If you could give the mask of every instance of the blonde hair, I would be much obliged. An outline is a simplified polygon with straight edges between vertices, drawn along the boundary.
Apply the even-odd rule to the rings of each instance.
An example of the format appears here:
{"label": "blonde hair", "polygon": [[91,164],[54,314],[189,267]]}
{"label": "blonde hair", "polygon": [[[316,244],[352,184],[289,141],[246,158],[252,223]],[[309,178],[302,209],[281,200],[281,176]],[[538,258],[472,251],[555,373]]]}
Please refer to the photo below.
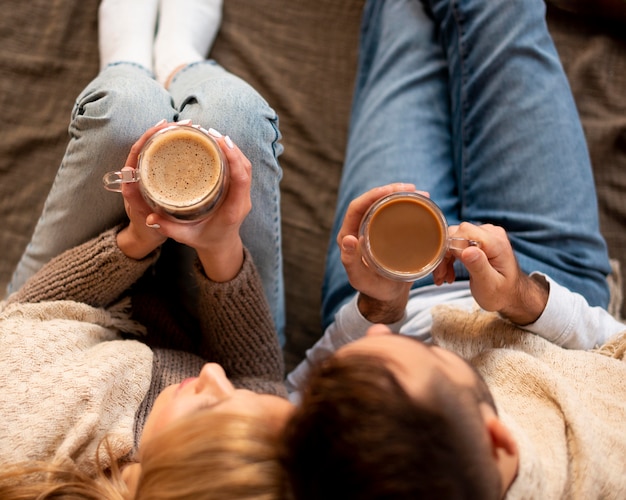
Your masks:
{"label": "blonde hair", "polygon": [[254,417],[203,412],[208,418],[199,413],[181,420],[146,443],[142,450],[141,469],[135,500],[192,499],[196,500],[207,499],[219,500],[224,499],[259,500],[282,499],[286,498],[283,469],[278,458],[278,437],[276,431],[271,429],[265,421]]}
{"label": "blonde hair", "polygon": [[[96,476],[91,476],[80,470],[72,463],[59,464],[36,461],[13,464],[8,466],[3,464],[0,473],[0,498],[4,500],[111,500],[129,500],[128,490],[121,476],[120,468],[113,459],[111,469],[105,471],[100,468]],[[107,454],[112,457],[112,452],[106,439],[99,445],[105,448]]]}
{"label": "blonde hair", "polygon": [[278,435],[262,419],[203,411],[182,419],[152,439],[141,448],[141,472],[134,497],[130,495],[117,465],[92,477],[79,471],[74,466],[40,463],[18,464],[0,471],[0,499],[5,500],[79,500],[122,500],[209,499],[215,500],[228,499],[280,500],[290,498],[286,491],[283,471],[278,458]]}

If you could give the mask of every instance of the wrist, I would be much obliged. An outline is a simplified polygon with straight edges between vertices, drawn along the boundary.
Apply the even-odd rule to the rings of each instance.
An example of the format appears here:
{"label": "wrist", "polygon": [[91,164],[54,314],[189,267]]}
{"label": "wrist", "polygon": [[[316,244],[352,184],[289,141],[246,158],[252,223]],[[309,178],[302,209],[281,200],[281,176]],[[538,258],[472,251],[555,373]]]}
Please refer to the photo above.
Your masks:
{"label": "wrist", "polygon": [[131,223],[118,232],[116,239],[117,244],[122,253],[131,259],[140,260],[146,257],[158,248],[159,248],[165,239],[161,236],[153,239],[143,239],[138,236]]}
{"label": "wrist", "polygon": [[533,323],[541,316],[547,304],[549,295],[549,283],[540,275],[529,276],[524,274],[518,290],[516,303],[509,307],[503,309],[499,312],[501,316],[518,325],[523,326]]}
{"label": "wrist", "polygon": [[217,248],[208,248],[196,249],[197,254],[206,276],[211,280],[215,282],[226,282],[235,278],[242,268],[244,260],[244,256],[243,243],[239,237],[237,240],[227,244],[221,245]]}
{"label": "wrist", "polygon": [[392,300],[380,300],[372,297],[360,292],[357,299],[357,307],[364,318],[373,323],[391,324],[401,320],[404,316],[408,297],[408,291],[410,288],[405,292],[407,293]]}

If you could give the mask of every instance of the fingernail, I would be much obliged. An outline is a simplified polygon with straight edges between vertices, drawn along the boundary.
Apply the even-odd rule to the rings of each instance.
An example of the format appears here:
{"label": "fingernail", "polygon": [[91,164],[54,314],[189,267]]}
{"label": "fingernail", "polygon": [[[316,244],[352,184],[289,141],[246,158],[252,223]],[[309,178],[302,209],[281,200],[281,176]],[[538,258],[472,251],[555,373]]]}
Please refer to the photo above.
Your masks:
{"label": "fingernail", "polygon": [[192,120],[190,119],[184,119],[186,120],[182,120],[176,123],[180,124],[178,125],[187,125],[191,124]]}
{"label": "fingernail", "polygon": [[233,149],[234,148],[234,144],[233,142],[229,136],[225,136],[224,140],[229,149]]}
{"label": "fingernail", "polygon": [[150,228],[157,229],[159,229],[161,227],[160,225],[155,223],[156,224],[148,224],[146,221],[146,226]]}
{"label": "fingernail", "polygon": [[159,126],[165,123],[166,123],[167,120],[165,119],[166,118],[162,119],[156,123],[153,127]]}
{"label": "fingernail", "polygon": [[216,130],[212,128],[209,128],[208,130],[209,134],[217,138],[221,138],[222,136],[222,134]]}

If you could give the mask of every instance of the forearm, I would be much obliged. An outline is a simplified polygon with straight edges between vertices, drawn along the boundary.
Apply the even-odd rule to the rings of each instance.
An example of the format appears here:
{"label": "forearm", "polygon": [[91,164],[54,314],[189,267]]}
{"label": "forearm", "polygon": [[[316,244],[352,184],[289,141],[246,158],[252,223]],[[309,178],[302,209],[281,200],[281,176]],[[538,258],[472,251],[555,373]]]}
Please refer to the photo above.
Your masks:
{"label": "forearm", "polygon": [[284,376],[284,367],[281,349],[261,282],[251,257],[247,250],[243,250],[243,264],[237,275],[232,280],[225,282],[217,282],[208,279],[198,264],[197,269],[200,291],[200,319],[203,332],[202,356],[221,364],[231,379],[249,379],[255,377],[282,383]]}
{"label": "forearm", "polygon": [[71,300],[99,307],[103,307],[112,303],[137,280],[156,259],[156,252],[141,260],[130,259],[118,248],[116,238],[120,228],[118,227],[103,233],[99,236],[85,243],[67,251],[54,258],[24,284],[22,288],[8,298],[8,302],[38,302],[56,300]]}

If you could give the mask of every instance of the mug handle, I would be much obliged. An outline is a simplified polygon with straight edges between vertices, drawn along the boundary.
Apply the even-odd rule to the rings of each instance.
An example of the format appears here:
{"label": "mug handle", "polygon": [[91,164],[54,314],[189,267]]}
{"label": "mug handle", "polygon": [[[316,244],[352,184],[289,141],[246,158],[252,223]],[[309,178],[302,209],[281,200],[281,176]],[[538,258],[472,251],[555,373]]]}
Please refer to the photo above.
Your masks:
{"label": "mug handle", "polygon": [[112,171],[105,174],[102,179],[103,184],[105,189],[115,192],[121,192],[121,187],[123,183],[133,183],[139,181],[139,173],[137,169],[131,169],[133,170]]}
{"label": "mug handle", "polygon": [[462,252],[466,248],[471,246],[475,246],[480,248],[481,245],[479,241],[457,237],[448,237],[448,249],[454,252]]}

